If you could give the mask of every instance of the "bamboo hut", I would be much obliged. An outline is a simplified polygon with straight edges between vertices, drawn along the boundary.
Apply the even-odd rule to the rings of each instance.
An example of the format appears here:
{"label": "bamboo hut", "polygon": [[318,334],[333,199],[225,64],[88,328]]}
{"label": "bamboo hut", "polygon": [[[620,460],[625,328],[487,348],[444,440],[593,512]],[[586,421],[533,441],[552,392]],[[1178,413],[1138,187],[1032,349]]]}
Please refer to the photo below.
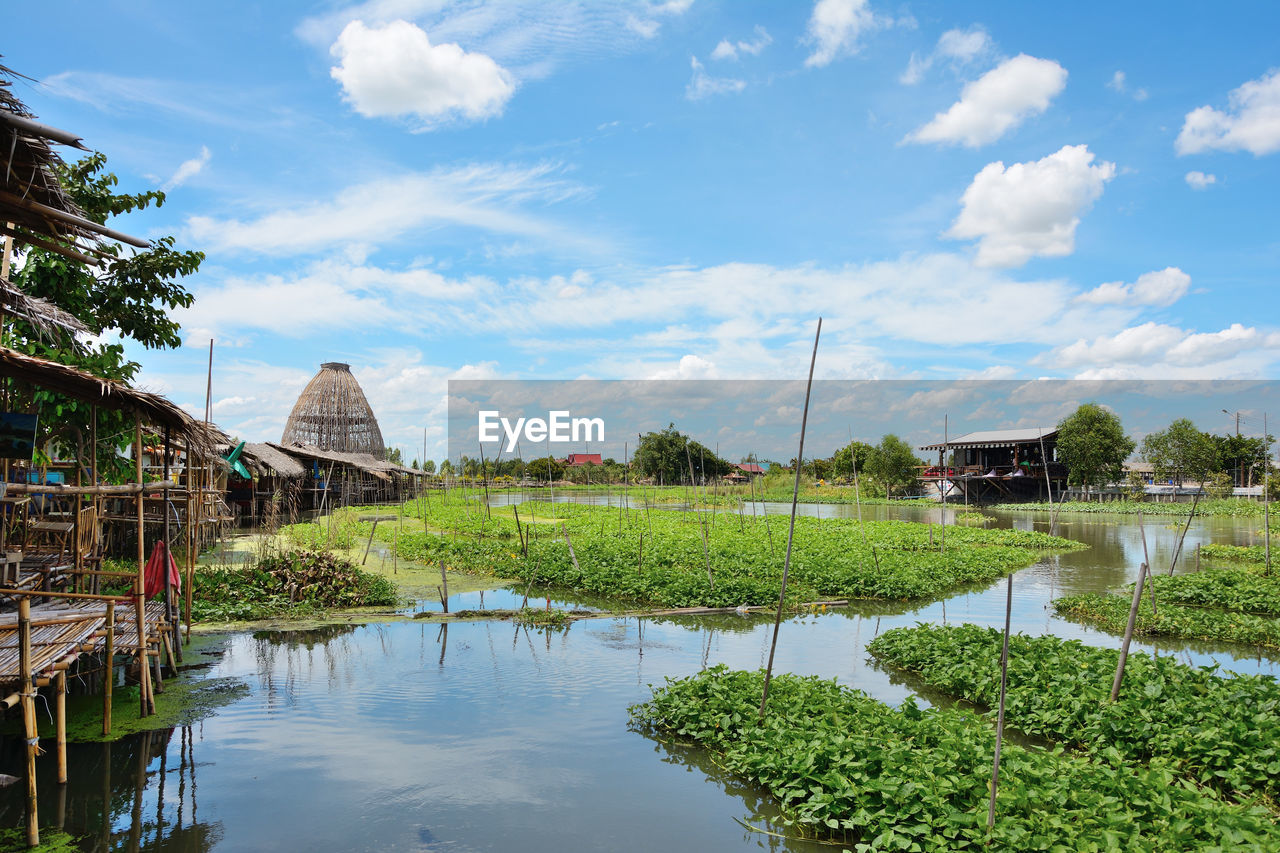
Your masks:
{"label": "bamboo hut", "polygon": [[377,420],[348,364],[337,362],[324,363],[300,395],[288,419],[281,441],[284,446],[313,446],[322,450],[346,453],[364,453],[379,459],[385,457],[385,446]]}

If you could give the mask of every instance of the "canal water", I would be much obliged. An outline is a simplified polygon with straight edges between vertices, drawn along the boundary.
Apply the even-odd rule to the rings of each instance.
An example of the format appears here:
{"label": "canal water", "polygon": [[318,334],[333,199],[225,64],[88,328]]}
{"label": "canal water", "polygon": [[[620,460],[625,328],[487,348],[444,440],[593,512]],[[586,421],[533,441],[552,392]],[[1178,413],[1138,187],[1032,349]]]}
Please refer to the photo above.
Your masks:
{"label": "canal water", "polygon": [[[42,825],[60,824],[88,850],[307,851],[823,850],[833,848],[757,832],[787,833],[760,792],[724,774],[703,751],[650,739],[628,728],[627,706],[649,698],[650,686],[718,663],[754,669],[765,664],[771,624],[767,617],[720,616],[671,619],[602,618],[580,621],[564,629],[539,630],[497,621],[441,625],[412,622],[228,635],[206,676],[239,678],[249,690],[203,722],[104,744],[71,745],[71,782],[61,790],[48,775],[40,779]],[[775,669],[832,678],[896,705],[914,694],[922,705],[946,700],[920,692],[871,662],[864,646],[888,628],[924,622],[1003,625],[1004,579],[939,601],[912,605],[871,603],[788,619],[782,626]],[[1182,523],[1171,516],[1148,517],[1141,532],[1134,516],[1061,515],[1059,531],[1091,548],[1046,559],[1014,575],[1013,630],[1070,637],[1101,646],[1118,647],[1118,638],[1055,617],[1048,602],[1063,594],[1114,589],[1134,580],[1145,549],[1157,571],[1168,571]],[[1198,665],[1214,664],[1235,672],[1279,674],[1276,662],[1249,650],[1200,643],[1166,642],[1136,646]],[[1259,520],[1207,518],[1193,520],[1177,571],[1185,568],[1201,542],[1253,543]],[[18,826],[23,818],[22,784],[0,788],[0,826]],[[940,519],[939,507],[863,507],[866,518]],[[997,525],[1048,530],[1047,515],[990,512]],[[20,743],[12,737],[0,744],[0,772],[22,776]],[[856,512],[844,505],[807,505],[802,511],[825,518]],[[490,591],[487,606],[503,607],[518,594]],[[469,592],[451,601],[451,609],[475,605]],[[781,505],[756,505],[755,512],[788,509]],[[51,775],[53,761],[43,759],[40,772]]]}

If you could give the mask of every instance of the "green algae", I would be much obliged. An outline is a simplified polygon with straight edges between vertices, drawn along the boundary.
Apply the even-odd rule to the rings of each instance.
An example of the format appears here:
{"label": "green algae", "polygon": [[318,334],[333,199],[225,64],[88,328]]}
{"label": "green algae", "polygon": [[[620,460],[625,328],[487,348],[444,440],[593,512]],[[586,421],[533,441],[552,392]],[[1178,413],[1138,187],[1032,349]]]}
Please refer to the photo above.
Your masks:
{"label": "green algae", "polygon": [[0,850],[23,850],[35,853],[78,853],[81,849],[76,838],[60,830],[41,828],[40,833],[41,843],[35,847],[28,847],[26,843],[26,833],[25,828],[0,829]]}

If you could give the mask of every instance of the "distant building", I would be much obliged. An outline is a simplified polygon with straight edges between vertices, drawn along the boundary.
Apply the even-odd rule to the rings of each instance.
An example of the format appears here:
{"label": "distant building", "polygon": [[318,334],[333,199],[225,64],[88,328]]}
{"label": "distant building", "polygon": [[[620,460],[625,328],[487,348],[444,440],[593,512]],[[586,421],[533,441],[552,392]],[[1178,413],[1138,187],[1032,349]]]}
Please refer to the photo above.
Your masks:
{"label": "distant building", "polygon": [[764,468],[758,463],[750,462],[752,463],[736,463],[733,467],[746,476],[761,476],[766,473]]}
{"label": "distant building", "polygon": [[559,461],[564,467],[581,467],[589,464],[596,465],[603,465],[602,454],[578,453],[580,454],[570,454],[565,458]]}
{"label": "distant building", "polygon": [[[1057,427],[1031,427],[1026,428],[977,431],[918,448],[925,451],[938,451],[938,464],[922,468],[921,479],[927,488],[936,495],[967,496],[976,503],[991,500],[1045,500],[1050,483],[1056,498],[1066,486],[1067,467],[1056,459]],[[948,466],[946,457],[949,453],[952,457]]]}

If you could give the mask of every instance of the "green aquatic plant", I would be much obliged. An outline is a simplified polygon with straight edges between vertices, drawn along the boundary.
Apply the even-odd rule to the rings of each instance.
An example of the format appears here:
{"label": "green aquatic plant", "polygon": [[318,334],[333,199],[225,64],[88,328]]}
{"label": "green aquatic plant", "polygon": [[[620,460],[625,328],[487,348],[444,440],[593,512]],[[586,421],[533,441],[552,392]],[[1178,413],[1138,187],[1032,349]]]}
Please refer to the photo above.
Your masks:
{"label": "green aquatic plant", "polygon": [[[1141,636],[1162,636],[1246,644],[1275,649],[1280,647],[1280,619],[1239,612],[1231,612],[1213,608],[1161,602],[1154,616],[1146,605],[1140,608],[1135,624],[1135,634]],[[1089,623],[1111,633],[1121,634],[1125,631],[1130,605],[1129,596],[1101,594],[1082,594],[1053,600],[1053,606],[1058,614],[1073,620]]]}
{"label": "green aquatic plant", "polygon": [[1131,767],[1116,754],[1093,756],[1069,753],[1059,746],[1044,750],[1004,744],[995,826],[986,828],[988,792],[995,738],[989,723],[968,711],[919,708],[910,699],[897,710],[835,682],[786,674],[773,678],[767,715],[761,723],[756,716],[764,673],[731,671],[719,665],[686,679],[668,679],[649,701],[631,708],[632,727],[649,736],[696,743],[712,751],[725,771],[762,786],[776,798],[786,819],[799,834],[833,839],[851,850],[1183,851],[1188,850],[1272,850],[1280,843],[1280,831],[1264,809],[1232,803],[1182,777],[1161,760]]}
{"label": "green aquatic plant", "polygon": [[302,617],[320,615],[328,609],[393,605],[397,603],[396,587],[390,579],[363,571],[350,562],[324,551],[295,550],[267,556],[243,567],[203,567],[194,574],[192,616],[198,621],[243,621],[283,616]]}
{"label": "green aquatic plant", "polygon": [[[1108,701],[1119,652],[1049,636],[1031,637],[1019,634],[1010,638],[1006,723],[1024,733],[1075,748],[1110,762],[1164,763],[1196,783],[1242,799],[1255,799],[1273,805],[1280,799],[1280,683],[1270,676],[1222,676],[1210,668],[1189,667],[1170,658],[1130,653],[1118,702]],[[951,695],[990,708],[998,702],[1002,632],[973,625],[921,626],[886,631],[871,643],[868,650],[883,663],[914,673],[930,685]]]}
{"label": "green aquatic plant", "polygon": [[[1102,502],[1069,501],[1053,503],[1039,502],[995,504],[992,509],[1008,511],[1050,511],[1134,515],[1141,513],[1147,516],[1165,515],[1186,516],[1191,509],[1191,503],[1138,501],[1123,500]],[[1264,515],[1262,502],[1239,498],[1200,500],[1195,509],[1195,516],[1260,517]]]}
{"label": "green aquatic plant", "polygon": [[[782,563],[783,532],[777,520],[740,512],[699,513],[527,502],[517,508],[497,507],[489,511],[460,495],[407,506],[407,510],[423,519],[421,526],[406,524],[397,537],[399,556],[423,563],[445,562],[452,569],[605,596],[641,605],[662,607],[764,605],[778,601]],[[1083,548],[1080,544],[1034,531],[948,527],[944,552],[940,533],[923,524],[897,521],[858,522],[852,519],[798,518],[787,598],[792,602],[857,598],[901,600],[939,596],[965,584],[987,582],[1035,562],[1043,552]],[[514,512],[518,511],[521,525],[517,533]]]}

